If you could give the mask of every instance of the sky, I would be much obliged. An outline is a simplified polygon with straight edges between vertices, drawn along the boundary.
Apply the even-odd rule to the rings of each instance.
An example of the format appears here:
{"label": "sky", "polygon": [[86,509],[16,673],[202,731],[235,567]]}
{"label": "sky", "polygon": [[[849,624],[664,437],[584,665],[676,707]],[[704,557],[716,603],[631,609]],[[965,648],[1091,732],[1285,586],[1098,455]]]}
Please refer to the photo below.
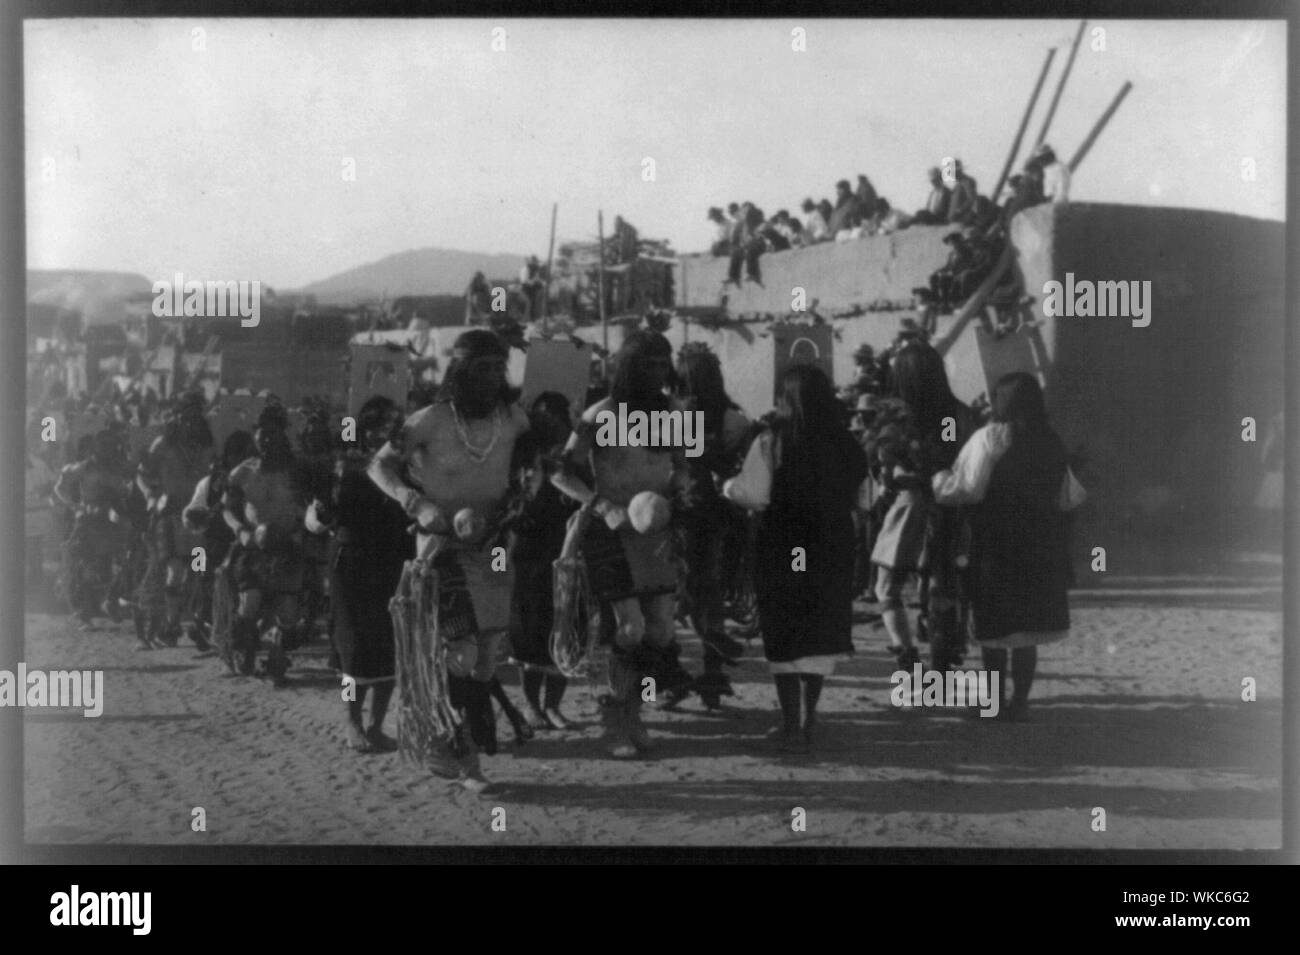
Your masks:
{"label": "sky", "polygon": [[[619,213],[648,237],[668,239],[679,252],[701,250],[710,242],[707,207],[752,199],[769,214],[833,194],[835,181],[865,173],[892,204],[911,212],[925,203],[926,169],[956,155],[985,191],[996,182],[1048,48],[1059,49],[1025,139],[1034,140],[1079,22],[1072,20],[785,20],[27,20],[24,50],[28,268],[122,269],[154,278],[257,279],[283,289],[299,286],[394,253],[425,246],[546,256],[552,203],[558,203],[558,241],[594,239],[598,209],[609,226]],[[1285,214],[1286,35],[1282,21],[1101,21],[1090,22],[1047,140],[1067,160],[1126,80],[1134,87],[1073,178],[1072,200],[1191,207],[1282,220]],[[795,29],[805,30],[805,50],[796,50]]]}

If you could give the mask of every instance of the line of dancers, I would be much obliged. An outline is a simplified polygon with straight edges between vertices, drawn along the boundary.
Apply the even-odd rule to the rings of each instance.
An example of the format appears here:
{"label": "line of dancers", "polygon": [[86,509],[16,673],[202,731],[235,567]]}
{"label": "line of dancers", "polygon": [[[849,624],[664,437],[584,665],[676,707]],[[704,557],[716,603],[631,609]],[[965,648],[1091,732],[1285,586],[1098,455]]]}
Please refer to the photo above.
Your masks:
{"label": "line of dancers", "polygon": [[[727,597],[751,587],[782,718],[770,735],[779,752],[805,752],[818,744],[818,704],[826,679],[849,654],[863,511],[875,513],[870,551],[882,620],[901,668],[918,660],[903,591],[918,574],[928,583],[927,617],[935,669],[961,665],[969,627],[984,649],[984,666],[1012,676],[1011,718],[1025,717],[1038,646],[1068,632],[1068,512],[1079,496],[1034,377],[1009,374],[993,390],[989,424],[952,396],[939,354],[922,341],[910,342],[893,357],[891,395],[855,439],[848,409],[818,367],[795,364],[780,377],[773,413],[751,422],[727,395],[718,358],[704,345],[688,345],[675,357],[666,337],[648,328],[629,333],[615,358],[607,389],[577,410],[559,393],[543,393],[525,410],[506,375],[508,346],[488,329],[462,333],[436,396],[408,416],[387,397],[371,397],[357,414],[355,440],[331,453],[321,417],[293,449],[283,406],[268,403],[253,434],[234,432],[216,454],[199,397],[185,397],[133,476],[145,566],[131,601],[112,583],[102,599],[133,608],[141,645],[173,644],[184,631],[202,648],[211,638],[232,673],[250,676],[265,646],[264,674],[276,687],[288,683],[289,654],[305,639],[327,594],[331,643],[344,688],[341,715],[349,747],[361,753],[401,748],[434,773],[476,792],[488,787],[479,755],[497,751],[495,702],[503,707],[518,740],[572,725],[561,709],[568,682],[552,659],[552,635],[563,625],[600,625],[609,648],[609,688],[600,701],[606,748],[614,759],[642,758],[655,747],[640,715],[649,676],[661,706],[675,707],[693,692],[711,709],[734,693],[727,672],[745,649],[727,630]],[[92,454],[60,477],[57,494],[84,514],[70,541],[93,563],[107,546],[96,531],[131,514],[121,460],[109,439],[96,438]],[[412,560],[436,573],[438,586],[425,615],[437,631],[430,699],[403,692],[395,740],[383,731],[402,659],[428,638],[394,622]],[[704,454],[687,459],[682,448],[606,446],[597,441],[597,415],[623,404],[631,411],[701,411],[705,422]],[[557,620],[555,567],[561,554],[579,554],[590,601],[559,608],[591,619]],[[687,620],[704,647],[701,673],[686,672],[675,635],[678,619]],[[435,704],[453,715],[442,734],[411,747],[413,723]],[[512,704],[496,674],[505,658],[521,664],[526,714]],[[206,566],[191,561],[196,541],[205,549]]]}

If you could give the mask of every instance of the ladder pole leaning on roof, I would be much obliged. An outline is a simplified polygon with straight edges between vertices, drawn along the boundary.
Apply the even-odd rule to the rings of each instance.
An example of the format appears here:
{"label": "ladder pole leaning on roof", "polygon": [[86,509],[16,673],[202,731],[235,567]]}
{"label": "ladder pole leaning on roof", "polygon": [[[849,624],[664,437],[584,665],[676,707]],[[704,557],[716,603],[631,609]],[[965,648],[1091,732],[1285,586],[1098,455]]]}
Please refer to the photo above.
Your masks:
{"label": "ladder pole leaning on roof", "polygon": [[544,285],[544,291],[541,308],[541,316],[543,327],[547,329],[549,293],[554,252],[558,203],[553,203],[550,232],[550,238]]}
{"label": "ladder pole leaning on roof", "polygon": [[1023,136],[1041,91],[1055,54],[1056,48],[1049,50],[1013,141],[1011,149],[996,185],[989,196],[995,204],[1008,177],[1020,148]]}
{"label": "ladder pole leaning on roof", "polygon": [[1008,238],[1000,257],[990,273],[957,313],[947,333],[932,343],[940,355],[946,355],[970,322],[982,313],[987,299],[1014,262],[1014,250]]}
{"label": "ladder pole leaning on roof", "polygon": [[1059,102],[1067,82],[1080,44],[1084,33],[1087,21],[1083,20],[1080,24],[1066,64],[1051,101],[1042,126],[1034,143],[1034,149],[1042,144],[1045,140]]}
{"label": "ladder pole leaning on roof", "polygon": [[1099,119],[1068,164],[1069,171],[1073,173],[1083,160],[1133,85],[1130,81],[1126,81],[1106,110]]}
{"label": "ladder pole leaning on roof", "polygon": [[608,354],[609,350],[608,329],[605,300],[605,284],[603,232],[603,211],[598,209],[598,306],[602,332],[602,346],[604,353],[602,360],[604,366],[606,379],[608,379]]}

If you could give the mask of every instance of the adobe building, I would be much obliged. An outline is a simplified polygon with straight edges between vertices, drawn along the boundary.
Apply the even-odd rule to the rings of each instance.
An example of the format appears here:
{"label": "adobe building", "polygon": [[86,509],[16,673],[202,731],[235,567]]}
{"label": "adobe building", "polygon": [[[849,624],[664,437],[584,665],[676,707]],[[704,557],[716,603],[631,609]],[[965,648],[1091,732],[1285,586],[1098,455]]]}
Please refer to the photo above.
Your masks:
{"label": "adobe building", "polygon": [[[1261,494],[1264,486],[1281,487],[1265,473],[1263,447],[1283,408],[1285,371],[1285,224],[1200,210],[1092,204],[1032,207],[1011,222],[1012,267],[1020,276],[1038,325],[995,341],[976,321],[940,320],[936,337],[958,397],[971,402],[1006,370],[1032,370],[1044,384],[1052,420],[1071,453],[1082,460],[1077,472],[1092,495],[1075,531],[1078,538],[1167,551],[1166,541],[1190,533],[1208,542],[1243,542],[1242,530],[1280,524],[1280,515],[1260,521],[1259,508],[1281,508],[1279,494]],[[866,313],[812,327],[816,343],[797,345],[831,367],[837,386],[852,382],[854,350],[864,341],[881,350],[894,339],[915,288],[946,260],[945,227],[912,227],[895,234],[763,255],[763,284],[729,288],[720,323],[675,322],[668,334],[676,346],[687,340],[707,340],[723,360],[728,389],[750,415],[770,409],[776,366],[791,357],[777,353],[802,337],[770,319],[790,316],[793,289],[800,287],[821,316],[856,308]],[[1071,317],[1045,314],[1045,284],[1073,282],[1150,282],[1150,324],[1139,328],[1127,317]],[[690,313],[719,304],[728,261],[706,255],[682,256],[677,279],[678,307]],[[1256,421],[1256,442],[1242,441],[1244,417]],[[611,329],[611,347],[622,338]]]}

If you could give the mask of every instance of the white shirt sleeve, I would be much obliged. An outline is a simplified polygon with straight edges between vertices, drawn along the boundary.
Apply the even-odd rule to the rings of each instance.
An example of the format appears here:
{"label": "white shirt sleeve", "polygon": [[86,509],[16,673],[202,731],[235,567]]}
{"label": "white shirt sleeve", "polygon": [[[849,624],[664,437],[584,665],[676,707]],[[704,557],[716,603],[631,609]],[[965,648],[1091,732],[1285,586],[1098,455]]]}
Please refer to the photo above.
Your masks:
{"label": "white shirt sleeve", "polygon": [[1044,194],[1055,204],[1068,204],[1068,197],[1070,181],[1070,174],[1068,169],[1063,163],[1057,162],[1047,167],[1044,171]]}
{"label": "white shirt sleeve", "polygon": [[979,503],[985,494],[994,466],[1010,445],[1009,428],[1004,424],[993,423],[980,428],[961,449],[952,469],[941,471],[934,475],[932,485],[936,500],[941,504],[958,505]]}
{"label": "white shirt sleeve", "polygon": [[211,479],[210,475],[206,475],[197,482],[194,493],[189,503],[185,509],[206,509]]}
{"label": "white shirt sleeve", "polygon": [[306,513],[304,520],[305,526],[309,533],[318,535],[328,533],[330,529],[330,526],[321,521],[317,508],[317,502],[313,500],[308,507]]}
{"label": "white shirt sleeve", "polygon": [[751,445],[740,474],[724,482],[721,493],[723,497],[749,510],[764,510],[770,505],[772,480],[774,467],[770,431],[759,435]]}

